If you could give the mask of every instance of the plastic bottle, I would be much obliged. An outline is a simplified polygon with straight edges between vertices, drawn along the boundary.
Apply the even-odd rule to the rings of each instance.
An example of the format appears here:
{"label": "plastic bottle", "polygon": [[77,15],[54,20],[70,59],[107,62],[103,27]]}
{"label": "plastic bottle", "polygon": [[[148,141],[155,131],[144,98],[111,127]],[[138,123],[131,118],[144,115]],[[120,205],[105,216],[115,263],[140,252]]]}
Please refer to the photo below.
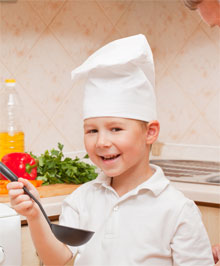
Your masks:
{"label": "plastic bottle", "polygon": [[5,80],[5,87],[0,94],[0,152],[0,160],[6,154],[14,152],[24,152],[24,134],[21,123],[23,119],[21,102],[15,88],[17,82],[13,79]]}

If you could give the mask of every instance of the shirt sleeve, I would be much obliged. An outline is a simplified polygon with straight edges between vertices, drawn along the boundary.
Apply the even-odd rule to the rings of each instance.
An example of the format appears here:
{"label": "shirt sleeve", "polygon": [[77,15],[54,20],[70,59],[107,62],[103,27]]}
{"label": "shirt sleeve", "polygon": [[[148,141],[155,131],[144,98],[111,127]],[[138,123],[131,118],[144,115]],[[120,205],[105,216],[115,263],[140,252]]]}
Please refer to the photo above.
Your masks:
{"label": "shirt sleeve", "polygon": [[173,239],[172,237],[171,247],[173,255],[173,265],[176,266],[213,266],[214,264],[210,242],[205,228],[202,221],[199,209],[192,200],[188,200],[182,209],[178,218]]}

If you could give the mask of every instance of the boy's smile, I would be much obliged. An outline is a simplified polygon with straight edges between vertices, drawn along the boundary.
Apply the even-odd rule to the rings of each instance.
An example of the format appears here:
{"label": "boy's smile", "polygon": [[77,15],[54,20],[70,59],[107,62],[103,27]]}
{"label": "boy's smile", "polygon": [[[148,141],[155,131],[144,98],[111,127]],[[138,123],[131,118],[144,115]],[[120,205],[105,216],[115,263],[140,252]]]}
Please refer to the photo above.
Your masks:
{"label": "boy's smile", "polygon": [[107,161],[113,161],[119,157],[120,155],[121,154],[117,154],[115,155],[111,155],[101,156],[102,160]]}
{"label": "boy's smile", "polygon": [[136,178],[140,176],[146,176],[148,170],[147,167],[149,148],[147,144],[147,128],[146,123],[137,120],[131,119],[112,117],[100,117],[96,118],[89,118],[84,121],[84,140],[86,149],[90,158],[98,167],[102,169],[107,176],[117,178],[123,179],[123,177],[129,178],[131,176]]}

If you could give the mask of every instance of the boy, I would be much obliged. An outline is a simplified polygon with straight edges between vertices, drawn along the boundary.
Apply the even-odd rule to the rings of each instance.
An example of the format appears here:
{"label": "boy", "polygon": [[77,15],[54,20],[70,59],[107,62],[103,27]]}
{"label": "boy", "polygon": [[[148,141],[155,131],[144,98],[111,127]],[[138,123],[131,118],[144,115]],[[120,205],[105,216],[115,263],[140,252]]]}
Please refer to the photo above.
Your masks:
{"label": "boy", "polygon": [[210,266],[214,264],[207,234],[203,225],[197,208],[192,201],[184,197],[182,193],[174,189],[159,167],[149,164],[150,147],[157,139],[159,132],[159,123],[156,119],[156,105],[154,91],[154,68],[152,52],[144,35],[140,34],[112,42],[100,49],[88,58],[86,62],[72,72],[72,77],[86,76],[84,103],[84,138],[85,146],[90,158],[103,172],[96,179],[83,185],[65,199],[59,224],[96,231],[89,243],[79,247],[68,247],[56,240],[36,205],[23,193],[22,186],[26,186],[34,192],[34,188],[25,180],[21,179],[16,183],[10,183],[8,187],[12,205],[16,211],[27,217],[33,240],[38,253],[46,265],[64,265],[72,256],[76,257],[74,265],[103,266],[125,266],[130,265],[169,266],[173,265],[184,266]]}

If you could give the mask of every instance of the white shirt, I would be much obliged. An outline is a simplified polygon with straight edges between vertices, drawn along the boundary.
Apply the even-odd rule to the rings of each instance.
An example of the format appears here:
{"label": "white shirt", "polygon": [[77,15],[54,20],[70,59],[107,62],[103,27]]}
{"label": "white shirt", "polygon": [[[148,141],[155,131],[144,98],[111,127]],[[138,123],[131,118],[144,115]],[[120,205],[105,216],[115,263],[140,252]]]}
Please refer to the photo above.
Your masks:
{"label": "white shirt", "polygon": [[179,191],[175,189],[164,175],[161,168],[154,165],[150,166],[156,170],[152,177],[131,191],[120,197],[110,185],[110,178],[101,173],[96,179],[81,186],[70,195],[64,201],[60,218],[60,224],[72,227],[80,228],[94,231],[95,233],[89,242],[79,247],[69,247],[76,256],[75,265],[92,266],[128,266],[132,265],[153,266],[210,266],[214,265],[211,248],[207,233],[202,222],[199,211],[194,202],[188,199]]}

